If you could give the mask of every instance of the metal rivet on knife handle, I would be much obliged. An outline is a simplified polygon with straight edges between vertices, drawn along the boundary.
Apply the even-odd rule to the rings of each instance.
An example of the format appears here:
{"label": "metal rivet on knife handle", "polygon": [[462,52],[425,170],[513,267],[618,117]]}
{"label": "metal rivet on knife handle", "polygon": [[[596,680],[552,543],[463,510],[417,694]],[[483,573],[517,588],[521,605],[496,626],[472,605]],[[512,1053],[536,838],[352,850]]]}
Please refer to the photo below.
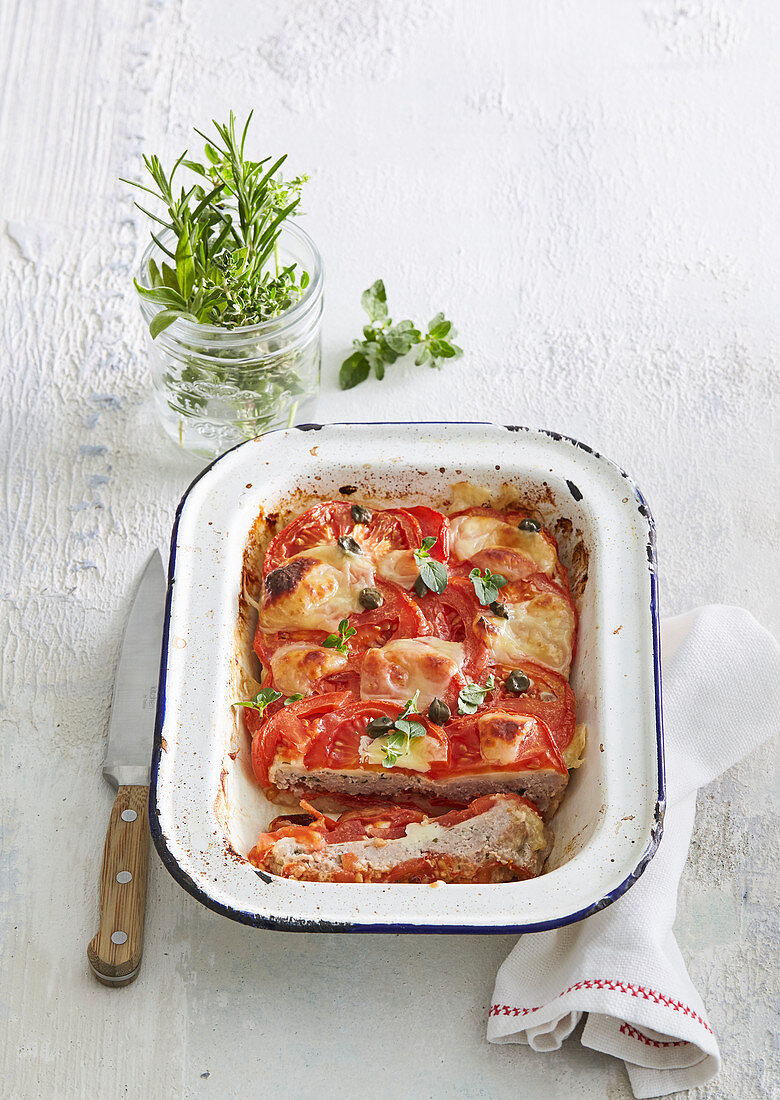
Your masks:
{"label": "metal rivet on knife handle", "polygon": [[[138,973],[142,952],[149,842],[149,828],[146,810],[149,788],[140,786],[120,786],[113,807],[105,841],[100,887],[100,928],[87,949],[89,963],[96,977],[105,984],[116,985],[128,984]],[[129,811],[134,815],[131,821],[125,817]]]}
{"label": "metal rivet on knife handle", "polygon": [[148,800],[152,743],[155,722],[164,612],[165,573],[160,555],[156,550],[146,563],[127,619],[114,686],[103,774],[116,793],[105,842],[100,883],[100,928],[86,949],[90,965],[99,981],[113,986],[126,985],[135,978],[141,963],[149,844]]}

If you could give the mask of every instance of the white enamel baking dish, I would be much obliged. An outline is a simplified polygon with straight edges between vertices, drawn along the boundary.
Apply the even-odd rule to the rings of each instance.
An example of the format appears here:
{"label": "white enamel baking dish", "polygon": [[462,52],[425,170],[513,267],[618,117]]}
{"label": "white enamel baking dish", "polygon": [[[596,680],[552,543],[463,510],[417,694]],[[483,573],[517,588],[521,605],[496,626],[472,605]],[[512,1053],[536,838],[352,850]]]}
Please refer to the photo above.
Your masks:
{"label": "white enamel baking dish", "polygon": [[[150,799],[151,831],[162,860],[180,884],[206,905],[234,919],[262,927],[304,931],[523,932],[547,929],[582,919],[612,902],[631,886],[652,858],[661,837],[664,788],[654,524],[639,490],[619,468],[584,445],[555,433],[487,424],[399,423],[306,426],[266,434],[223,455],[196,479],[179,505],[171,546],[168,599]],[[386,503],[446,503],[452,483],[467,480],[498,493],[509,486],[536,508],[559,539],[562,559],[577,581],[581,631],[572,676],[580,720],[590,728],[586,755],[553,822],[556,839],[547,874],[533,881],[488,885],[401,885],[300,883],[258,873],[244,858],[261,830],[280,810],[266,801],[251,776],[248,738],[232,701],[240,697],[242,675],[253,672],[251,615],[241,593],[244,556],[255,520],[295,502],[344,497]]]}

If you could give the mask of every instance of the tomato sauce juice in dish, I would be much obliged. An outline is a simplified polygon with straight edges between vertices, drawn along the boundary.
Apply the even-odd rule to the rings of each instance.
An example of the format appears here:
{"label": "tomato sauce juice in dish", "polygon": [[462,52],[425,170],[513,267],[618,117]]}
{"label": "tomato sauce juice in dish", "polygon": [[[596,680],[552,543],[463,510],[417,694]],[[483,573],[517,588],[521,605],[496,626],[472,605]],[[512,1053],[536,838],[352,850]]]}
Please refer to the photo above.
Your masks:
{"label": "tomato sauce juice in dish", "polygon": [[[298,516],[274,536],[266,549],[254,647],[261,664],[260,692],[244,705],[256,779],[273,801],[302,802],[305,812],[283,820],[261,838],[249,857],[256,866],[285,877],[335,882],[501,882],[540,875],[551,844],[550,822],[563,798],[571,770],[580,764],[587,732],[575,724],[574,696],[567,680],[576,645],[577,614],[555,540],[535,518],[519,510],[473,507],[448,515],[429,506],[381,509],[338,501],[322,501]],[[343,813],[337,821],[322,810]]]}

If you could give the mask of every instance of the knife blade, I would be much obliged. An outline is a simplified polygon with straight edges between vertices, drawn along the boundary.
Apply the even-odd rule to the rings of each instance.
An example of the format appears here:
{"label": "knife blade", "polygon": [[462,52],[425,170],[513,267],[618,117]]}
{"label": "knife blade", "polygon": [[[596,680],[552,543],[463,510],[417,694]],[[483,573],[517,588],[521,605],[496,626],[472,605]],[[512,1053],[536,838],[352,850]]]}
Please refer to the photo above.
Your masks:
{"label": "knife blade", "polygon": [[94,976],[106,985],[127,985],[136,978],[141,963],[149,841],[147,805],[164,614],[165,574],[159,551],[154,552],[145,566],[126,625],[112,699],[107,750],[103,768],[104,777],[117,791],[105,840],[100,886],[100,928],[86,950]]}
{"label": "knife blade", "polygon": [[159,552],[155,551],[150,558],[142,575],[126,626],[114,688],[110,718],[108,742],[102,775],[116,788],[125,785],[148,786],[159,674],[165,594],[165,574]]}

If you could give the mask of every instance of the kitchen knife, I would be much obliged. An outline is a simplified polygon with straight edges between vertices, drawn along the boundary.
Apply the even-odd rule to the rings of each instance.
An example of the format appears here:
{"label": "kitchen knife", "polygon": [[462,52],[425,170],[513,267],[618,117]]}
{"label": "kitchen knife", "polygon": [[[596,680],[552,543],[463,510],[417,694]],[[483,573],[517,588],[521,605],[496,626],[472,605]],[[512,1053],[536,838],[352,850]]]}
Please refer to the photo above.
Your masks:
{"label": "kitchen knife", "polygon": [[114,689],[103,775],[117,791],[105,840],[100,886],[100,928],[86,950],[94,976],[106,985],[127,985],[136,978],[142,956],[149,841],[147,805],[161,648],[165,590],[165,573],[159,551],[155,551],[146,565],[127,622]]}

